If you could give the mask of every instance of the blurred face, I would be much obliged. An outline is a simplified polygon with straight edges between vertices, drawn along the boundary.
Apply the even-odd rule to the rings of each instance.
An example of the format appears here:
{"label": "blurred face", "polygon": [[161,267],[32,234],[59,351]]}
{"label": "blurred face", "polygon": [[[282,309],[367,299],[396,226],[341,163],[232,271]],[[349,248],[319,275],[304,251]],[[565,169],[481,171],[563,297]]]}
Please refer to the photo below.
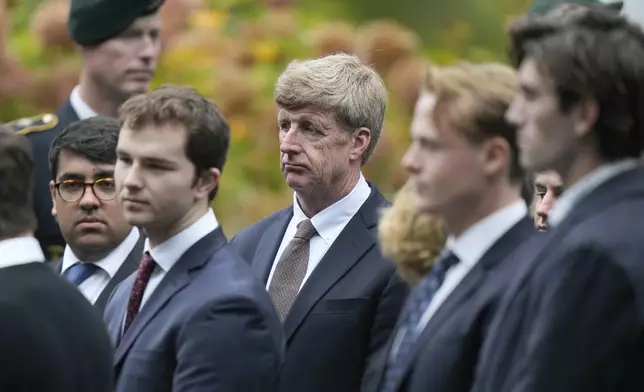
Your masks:
{"label": "blurred face", "polygon": [[588,119],[583,110],[579,108],[573,108],[567,113],[561,112],[560,103],[553,84],[549,78],[543,76],[535,61],[531,59],[527,59],[522,62],[518,72],[520,90],[507,112],[506,119],[517,126],[518,133],[517,137],[520,153],[522,166],[528,171],[539,172],[547,170],[560,170],[565,167],[567,161],[574,159],[577,149],[578,137],[590,130]]}
{"label": "blurred face", "polygon": [[351,174],[355,174],[359,170],[361,158],[370,141],[370,131],[363,127],[351,134],[341,126],[332,112],[328,111],[322,111],[311,108],[305,108],[297,111],[288,111],[281,108],[278,115],[281,165],[282,173],[288,185],[300,195],[305,196],[334,189]]}
{"label": "blurred face", "polygon": [[146,126],[137,130],[132,130],[126,125],[120,132],[117,150],[118,159],[115,169],[115,178],[126,219],[132,224],[142,227],[150,237],[154,236],[169,237],[191,224],[205,213],[208,206],[208,195],[214,188],[219,178],[219,173],[216,168],[197,177],[195,173],[195,167],[186,155],[187,132],[180,126],[169,125],[160,127]]}
{"label": "blurred face", "polygon": [[418,209],[422,212],[435,214],[446,218],[450,227],[458,219],[465,217],[486,193],[488,172],[492,167],[488,159],[487,142],[475,147],[447,123],[439,127],[433,121],[433,111],[435,104],[434,96],[424,92],[417,101],[411,129],[412,143],[403,158],[402,162],[409,175],[417,196]]}
{"label": "blurred face", "polygon": [[537,173],[534,184],[535,188],[535,207],[534,222],[537,229],[543,231],[547,229],[547,220],[549,212],[552,208],[556,201],[563,191],[563,187],[561,179],[558,174],[552,171],[547,171],[545,172]]}
{"label": "blurred face", "polygon": [[124,217],[113,180],[114,172],[114,165],[108,164],[94,163],[83,157],[68,151],[63,150],[59,156],[58,172],[55,181],[50,182],[50,188],[53,205],[53,214],[57,219],[64,238],[76,255],[84,261],[95,261],[104,257],[122,242],[131,229]]}
{"label": "blurred face", "polygon": [[123,32],[118,36],[110,39],[96,46],[81,48],[81,54],[83,58],[84,68],[95,82],[103,88],[124,99],[132,95],[146,92],[156,69],[160,48],[159,34],[160,26],[160,18],[156,14],[139,18]]}

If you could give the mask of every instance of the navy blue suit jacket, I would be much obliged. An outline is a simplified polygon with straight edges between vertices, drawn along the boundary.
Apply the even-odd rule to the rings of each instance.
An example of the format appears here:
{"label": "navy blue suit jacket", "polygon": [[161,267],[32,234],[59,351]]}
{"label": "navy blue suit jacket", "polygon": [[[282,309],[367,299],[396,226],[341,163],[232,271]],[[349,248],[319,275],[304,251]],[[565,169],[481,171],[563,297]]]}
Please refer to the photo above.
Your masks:
{"label": "navy blue suit jacket", "polygon": [[111,337],[116,346],[114,361],[117,392],[209,391],[228,392],[272,392],[277,390],[280,364],[283,358],[284,342],[280,322],[271,300],[263,286],[253,275],[248,265],[232,252],[222,231],[219,227],[192,246],[170,270],[142,308],[125,334],[120,336],[128,300],[135,276],[131,276],[118,286],[109,301],[105,313],[105,320]]}
{"label": "navy blue suit jacket", "polygon": [[530,391],[567,392],[575,391],[594,392],[642,391],[644,336],[644,223],[641,218],[644,208],[644,168],[640,167],[621,174],[609,180],[579,202],[556,228],[528,242],[519,250],[522,264],[514,281],[506,293],[483,348],[474,388],[478,392]]}
{"label": "navy blue suit jacket", "polygon": [[[409,360],[405,365],[405,372],[396,390],[419,392],[431,391],[452,392],[468,392],[471,388],[480,351],[489,326],[504,291],[514,275],[517,265],[514,259],[510,256],[519,246],[536,233],[531,219],[526,216],[512,227],[496,241],[467,275],[462,280],[429,321],[419,339]],[[390,351],[394,338],[393,335],[374,372],[380,373],[375,384],[363,391],[377,391],[376,387],[381,380],[387,356]]]}
{"label": "navy blue suit jacket", "polygon": [[[394,264],[383,257],[377,245],[377,226],[379,209],[388,203],[372,183],[370,196],[334,242],[303,286],[290,312],[284,321],[284,327],[287,343],[286,355],[280,382],[279,392],[355,392],[360,389],[364,371],[377,352],[385,345],[396,323],[398,315],[407,293],[407,286],[396,276]],[[266,283],[275,257],[287,227],[293,215],[292,206],[278,212],[250,226],[234,237],[231,243],[251,265],[257,276]]]}

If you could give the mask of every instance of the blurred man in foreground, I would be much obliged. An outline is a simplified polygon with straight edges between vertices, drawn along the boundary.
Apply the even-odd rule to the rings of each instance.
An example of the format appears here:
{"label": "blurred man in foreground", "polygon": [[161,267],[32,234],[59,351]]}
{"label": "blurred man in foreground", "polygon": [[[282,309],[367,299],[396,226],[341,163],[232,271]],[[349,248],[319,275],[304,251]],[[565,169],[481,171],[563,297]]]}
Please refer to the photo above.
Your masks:
{"label": "blurred man in foreground", "polygon": [[416,208],[421,213],[429,213],[440,217],[446,222],[448,237],[445,247],[426,276],[412,292],[400,316],[398,327],[387,348],[381,379],[377,391],[382,392],[413,391],[470,392],[480,350],[487,331],[486,326],[492,318],[497,305],[516,268],[516,259],[508,256],[534,233],[526,204],[521,194],[525,176],[519,165],[515,128],[504,119],[505,112],[517,91],[516,73],[510,68],[499,64],[461,64],[430,68],[414,113],[412,125],[412,143],[403,159],[416,193]]}
{"label": "blurred man in foreground", "polygon": [[644,225],[638,217],[644,209],[644,171],[639,160],[644,144],[644,34],[639,27],[603,7],[568,7],[566,12],[554,12],[550,16],[517,21],[510,29],[512,62],[519,68],[520,90],[507,113],[507,119],[517,126],[522,165],[532,172],[554,171],[559,175],[565,191],[548,215],[548,232],[521,249],[522,263],[500,306],[485,343],[474,387],[477,392],[533,391],[568,392],[572,391],[601,392],[644,391],[642,368],[644,364],[644,240]]}

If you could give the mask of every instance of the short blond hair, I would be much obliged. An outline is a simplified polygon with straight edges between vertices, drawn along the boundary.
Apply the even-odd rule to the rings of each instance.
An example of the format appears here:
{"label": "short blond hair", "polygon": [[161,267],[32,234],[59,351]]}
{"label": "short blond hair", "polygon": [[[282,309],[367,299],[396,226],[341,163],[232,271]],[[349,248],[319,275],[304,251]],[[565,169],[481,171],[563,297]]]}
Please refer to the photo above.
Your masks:
{"label": "short blond hair", "polygon": [[351,132],[363,127],[368,128],[371,132],[371,138],[370,143],[362,158],[362,164],[366,163],[375,148],[381,132],[387,104],[387,91],[383,81],[376,71],[361,62],[357,56],[340,53],[303,61],[292,61],[282,73],[279,78],[275,87],[275,101],[279,107],[289,110],[295,110],[306,107],[312,107],[335,112],[338,120]]}
{"label": "short blond hair", "polygon": [[519,165],[518,150],[516,139],[516,127],[505,120],[505,114],[515,96],[518,92],[518,80],[515,70],[508,66],[497,63],[486,63],[476,64],[461,62],[450,66],[429,66],[425,76],[423,86],[423,91],[433,95],[436,101],[432,115],[434,122],[438,126],[450,126],[471,142],[476,144],[494,137],[501,137],[507,141],[512,151],[510,178],[514,181],[520,181],[523,177],[523,171]]}
{"label": "short blond hair", "polygon": [[408,183],[399,190],[391,206],[383,210],[379,224],[379,242],[383,255],[396,263],[398,273],[402,279],[412,286],[420,282],[431,267],[436,258],[444,248],[447,237],[447,229],[443,220],[437,216],[426,213],[419,213],[416,208],[416,195],[410,183]]}

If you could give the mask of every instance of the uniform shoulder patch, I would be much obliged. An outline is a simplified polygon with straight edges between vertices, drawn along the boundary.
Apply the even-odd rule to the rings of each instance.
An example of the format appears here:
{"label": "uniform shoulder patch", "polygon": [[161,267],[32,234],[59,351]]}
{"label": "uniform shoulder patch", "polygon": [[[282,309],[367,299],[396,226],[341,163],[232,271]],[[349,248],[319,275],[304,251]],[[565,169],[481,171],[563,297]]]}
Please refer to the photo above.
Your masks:
{"label": "uniform shoulder patch", "polygon": [[3,125],[20,135],[26,135],[30,133],[45,131],[55,128],[59,121],[58,117],[54,114],[49,113],[31,117],[23,118],[15,120]]}

